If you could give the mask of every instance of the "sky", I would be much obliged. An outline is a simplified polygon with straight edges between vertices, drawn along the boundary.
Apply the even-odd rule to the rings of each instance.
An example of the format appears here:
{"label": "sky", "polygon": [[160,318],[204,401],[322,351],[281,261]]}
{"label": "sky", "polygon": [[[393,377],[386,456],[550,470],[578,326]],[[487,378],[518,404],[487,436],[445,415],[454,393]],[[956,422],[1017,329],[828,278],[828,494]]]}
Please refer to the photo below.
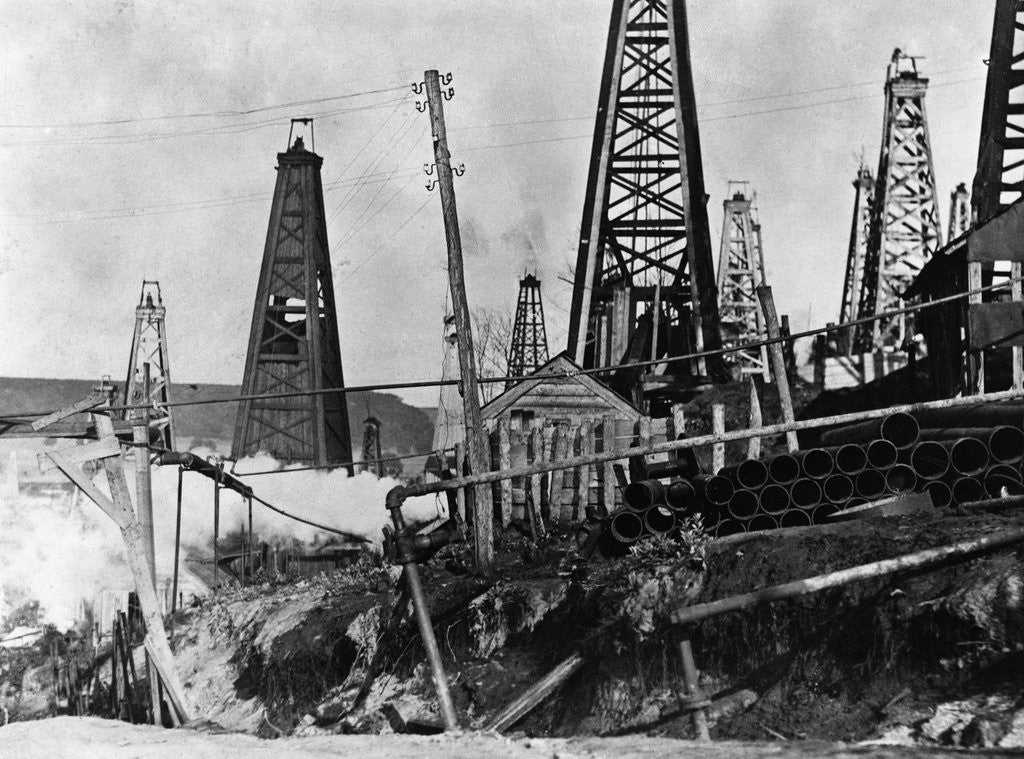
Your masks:
{"label": "sky", "polygon": [[[539,272],[552,354],[564,348],[592,133],[611,6],[610,0],[505,0],[180,2],[162,3],[0,0],[0,178],[0,324],[4,325],[0,376],[121,379],[125,373],[142,279],[159,279],[165,301],[171,374],[176,382],[240,383],[279,152],[287,147],[290,118],[313,116],[316,153],[320,153],[344,368],[348,385],[437,379],[441,374],[443,317],[448,302],[445,242],[437,190],[427,192],[422,165],[433,161],[426,113],[417,112],[411,86],[428,68],[452,73],[455,97],[445,105],[452,158],[467,168],[456,184],[470,307],[512,311],[524,269]],[[853,200],[853,180],[861,155],[874,172],[881,140],[885,68],[895,47],[921,57],[918,69],[931,80],[926,100],[943,230],[951,191],[974,174],[994,3],[945,0],[864,0],[853,4],[814,0],[689,0],[690,39],[715,261],[728,180],[746,180],[757,195],[767,272],[780,313],[789,313],[794,330],[824,324],[838,315]],[[437,405],[437,389],[398,392],[414,405]]]}

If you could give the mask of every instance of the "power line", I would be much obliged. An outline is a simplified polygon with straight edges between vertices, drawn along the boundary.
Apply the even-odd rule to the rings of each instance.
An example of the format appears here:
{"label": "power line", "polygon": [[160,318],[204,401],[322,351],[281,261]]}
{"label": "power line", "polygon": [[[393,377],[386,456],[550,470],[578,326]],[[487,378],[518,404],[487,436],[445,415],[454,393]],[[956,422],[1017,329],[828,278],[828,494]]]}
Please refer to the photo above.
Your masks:
{"label": "power line", "polygon": [[347,281],[367,263],[373,258],[403,229],[425,208],[432,198],[429,194],[427,197],[411,216],[410,216],[397,228],[392,233],[388,238],[362,261],[349,272],[346,277],[338,282],[339,286]]}

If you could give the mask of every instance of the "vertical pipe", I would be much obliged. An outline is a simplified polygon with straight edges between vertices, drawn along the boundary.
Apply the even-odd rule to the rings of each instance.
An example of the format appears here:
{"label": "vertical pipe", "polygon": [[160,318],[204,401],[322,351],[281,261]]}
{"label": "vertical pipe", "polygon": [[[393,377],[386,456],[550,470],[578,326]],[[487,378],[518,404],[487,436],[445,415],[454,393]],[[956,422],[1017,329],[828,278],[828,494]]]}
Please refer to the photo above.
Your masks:
{"label": "vertical pipe", "polygon": [[[679,645],[684,677],[684,682],[687,698],[692,701],[699,701],[701,697],[698,685],[697,672],[693,656],[692,647],[689,637],[684,633]],[[706,715],[702,706],[694,706],[692,713],[692,719],[695,732],[698,739],[704,741],[710,741],[710,735]]]}
{"label": "vertical pipe", "polygon": [[175,544],[173,576],[172,597],[172,605],[171,609],[172,613],[177,610],[178,600],[178,589],[180,546],[182,503],[182,490],[183,468],[179,464],[178,472],[176,514]]}

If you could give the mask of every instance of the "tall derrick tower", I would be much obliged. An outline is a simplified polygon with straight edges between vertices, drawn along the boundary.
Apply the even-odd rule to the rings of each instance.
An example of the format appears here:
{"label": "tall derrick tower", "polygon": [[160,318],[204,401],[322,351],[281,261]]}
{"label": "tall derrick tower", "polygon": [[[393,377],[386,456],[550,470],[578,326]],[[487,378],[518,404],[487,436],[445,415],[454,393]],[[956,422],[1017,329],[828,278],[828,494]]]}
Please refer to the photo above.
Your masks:
{"label": "tall derrick tower", "polygon": [[[870,231],[871,216],[874,188],[874,180],[868,167],[861,162],[854,182],[855,194],[853,215],[849,242],[839,323],[844,324],[856,320],[863,282],[863,271]],[[853,337],[851,328],[839,332],[839,349],[842,354],[850,355],[853,345]]]}
{"label": "tall derrick tower", "polygon": [[[162,302],[160,286],[157,281],[143,280],[139,303],[136,308],[136,317],[123,400],[124,405],[146,404],[149,408],[151,443],[169,450],[174,450],[174,430],[173,419],[170,409],[163,405],[170,401],[170,370],[165,327],[166,310]],[[133,412],[127,411],[126,415],[130,417]]]}
{"label": "tall derrick tower", "polygon": [[[722,336],[725,346],[730,347],[767,338],[764,316],[755,289],[765,282],[764,256],[761,241],[761,226],[757,219],[752,197],[748,198],[743,183],[730,182],[729,195],[724,202],[723,229],[721,238],[717,280]],[[741,378],[748,375],[761,374],[765,381],[770,381],[767,347],[763,346],[732,353],[732,361]]]}
{"label": "tall derrick tower", "polygon": [[382,452],[380,435],[381,420],[369,414],[363,423],[362,465],[360,470],[372,472],[380,478],[384,471],[382,460]]}
{"label": "tall derrick tower", "polygon": [[1024,5],[1014,0],[996,0],[980,139],[977,170],[973,184],[971,201],[975,224],[982,223],[1019,198],[1024,190]]}
{"label": "tall derrick tower", "polygon": [[[570,316],[568,350],[585,369],[621,363],[720,347],[721,340],[696,110],[691,72],[685,1],[681,0],[614,0],[595,127]],[[675,362],[659,365],[661,374],[632,372],[612,378],[613,383],[649,401],[651,391],[677,392],[708,374],[706,362]],[[709,362],[715,370],[721,362]]]}
{"label": "tall derrick tower", "polygon": [[[509,377],[520,377],[529,375],[548,362],[549,357],[540,287],[540,282],[533,274],[527,274],[520,281],[519,291],[511,344],[509,348],[507,367]],[[513,387],[516,383],[510,379],[506,384],[506,389]]]}
{"label": "tall derrick tower", "polygon": [[[858,318],[865,318],[905,306],[900,297],[941,243],[936,198],[934,171],[924,101],[928,80],[918,75],[915,59],[896,49],[888,67],[885,89],[886,101],[883,135],[858,312]],[[899,315],[856,326],[854,348],[862,353],[885,348],[899,350],[914,333],[911,316]]]}
{"label": "tall derrick tower", "polygon": [[277,177],[255,303],[242,388],[242,395],[290,395],[239,402],[232,452],[235,459],[265,451],[279,460],[318,466],[347,463],[353,459],[345,392],[323,392],[344,387],[320,170],[324,159],[305,148],[302,136],[293,142],[278,158]]}
{"label": "tall derrick tower", "polygon": [[971,212],[969,194],[964,183],[960,183],[951,193],[949,223],[947,238],[948,243],[968,231],[971,225]]}

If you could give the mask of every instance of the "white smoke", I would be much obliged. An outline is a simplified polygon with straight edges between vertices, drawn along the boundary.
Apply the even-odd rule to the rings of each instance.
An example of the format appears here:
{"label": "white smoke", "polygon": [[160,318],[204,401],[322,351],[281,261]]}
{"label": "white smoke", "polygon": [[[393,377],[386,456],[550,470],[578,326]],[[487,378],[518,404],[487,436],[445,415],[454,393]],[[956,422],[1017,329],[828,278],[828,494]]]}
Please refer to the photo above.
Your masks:
{"label": "white smoke", "polygon": [[[8,614],[26,600],[38,600],[44,621],[67,630],[80,616],[83,601],[90,601],[103,590],[132,588],[132,579],[125,562],[124,547],[118,528],[97,506],[83,496],[45,497],[23,493],[0,500],[0,626]],[[385,494],[400,482],[363,473],[350,478],[344,470],[288,471],[267,455],[240,461],[235,469],[237,477],[250,485],[256,495],[290,514],[369,539],[368,550],[380,551],[383,526],[391,521],[385,506]],[[212,559],[213,480],[188,470],[183,474],[181,538],[182,558]],[[158,588],[173,572],[178,468],[168,466],[152,468],[152,483]],[[305,544],[322,543],[335,535],[283,516],[253,502],[254,539],[271,542],[295,539]],[[444,499],[431,496],[408,499],[402,511],[410,524],[423,524],[448,517]],[[248,523],[248,509],[237,492],[221,490],[220,536]],[[131,463],[125,466],[132,494],[136,491]],[[282,470],[273,474],[245,477],[242,472]],[[108,492],[102,473],[94,479],[104,492]],[[211,451],[196,450],[196,455],[207,456]]]}

